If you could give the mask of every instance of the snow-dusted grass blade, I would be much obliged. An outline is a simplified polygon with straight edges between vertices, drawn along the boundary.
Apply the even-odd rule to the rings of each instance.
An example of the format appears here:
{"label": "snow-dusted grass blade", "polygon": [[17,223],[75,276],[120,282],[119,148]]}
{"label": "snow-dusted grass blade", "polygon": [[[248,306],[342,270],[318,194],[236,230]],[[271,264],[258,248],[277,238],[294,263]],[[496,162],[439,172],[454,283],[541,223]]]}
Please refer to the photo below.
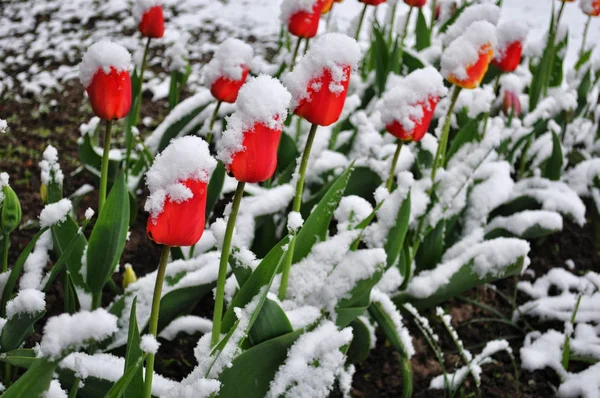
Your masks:
{"label": "snow-dusted grass blade", "polygon": [[353,333],[353,337],[347,353],[349,363],[359,363],[367,359],[370,350],[374,343],[371,331],[372,325],[366,325],[367,320],[361,317],[353,320],[349,325],[352,329]]}
{"label": "snow-dusted grass blade", "polygon": [[114,383],[111,389],[107,393],[105,397],[108,398],[119,398],[123,396],[130,398],[142,397],[143,391],[134,390],[137,392],[131,391],[129,387],[137,378],[138,373],[141,376],[143,370],[144,356],[140,356],[135,362],[131,364],[120,379]]}

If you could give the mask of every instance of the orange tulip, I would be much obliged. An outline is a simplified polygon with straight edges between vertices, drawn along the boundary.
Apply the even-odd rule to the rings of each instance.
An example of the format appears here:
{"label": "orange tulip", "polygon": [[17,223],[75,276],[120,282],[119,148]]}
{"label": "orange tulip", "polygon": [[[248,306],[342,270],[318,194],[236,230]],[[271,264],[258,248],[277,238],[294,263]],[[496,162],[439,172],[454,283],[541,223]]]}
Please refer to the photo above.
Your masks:
{"label": "orange tulip", "polygon": [[600,0],[581,0],[580,5],[581,10],[586,14],[589,16],[594,17],[600,16]]}

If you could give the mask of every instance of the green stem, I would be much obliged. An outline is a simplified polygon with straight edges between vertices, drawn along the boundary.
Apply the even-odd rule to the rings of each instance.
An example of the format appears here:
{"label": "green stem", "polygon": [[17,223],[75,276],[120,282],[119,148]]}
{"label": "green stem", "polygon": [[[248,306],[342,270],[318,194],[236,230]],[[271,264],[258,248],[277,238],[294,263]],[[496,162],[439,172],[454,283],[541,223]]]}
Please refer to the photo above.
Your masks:
{"label": "green stem", "polygon": [[99,201],[98,212],[100,213],[104,204],[106,199],[108,178],[109,155],[111,143],[111,133],[113,121],[111,120],[107,120],[106,129],[104,140],[104,146],[102,162],[101,169],[101,175],[99,191]]}
{"label": "green stem", "polygon": [[[296,184],[296,190],[293,203],[292,211],[296,212],[300,212],[304,187],[305,176],[312,146],[318,126],[317,124],[312,124],[306,143],[301,160],[298,180]],[[279,297],[281,301],[285,298],[291,265],[293,258],[295,243],[295,235],[293,235],[287,251],[285,260],[283,266],[281,282],[279,292]]]}
{"label": "green stem", "polygon": [[387,180],[386,187],[389,193],[391,190],[394,180],[396,167],[403,144],[402,140],[398,140],[397,148],[396,149],[392,162],[390,169],[389,176]]}
{"label": "green stem", "polygon": [[395,1],[393,6],[391,14],[390,26],[388,34],[388,42],[392,44],[392,39],[393,37],[396,14],[397,9],[398,1]]}
{"label": "green stem", "polygon": [[142,60],[142,64],[140,69],[139,82],[139,87],[138,91],[137,100],[135,104],[135,116],[133,120],[133,126],[137,126],[139,118],[139,115],[141,107],[143,87],[143,78],[145,70],[146,64],[151,39],[150,36],[147,40]]}
{"label": "green stem", "polygon": [[94,310],[100,307],[101,305],[102,294],[96,294],[92,293],[92,303],[91,307],[93,311]]}
{"label": "green stem", "polygon": [[236,220],[241,201],[244,193],[245,182],[239,181],[235,192],[223,242],[219,267],[215,298],[215,302],[211,340],[211,345],[214,346],[218,343],[220,337],[225,285],[226,280],[228,263],[233,235]]}
{"label": "green stem", "polygon": [[4,367],[4,387],[7,388],[11,385],[12,379],[12,367],[10,364],[6,363]]}
{"label": "green stem", "polygon": [[435,179],[438,168],[444,163],[444,159],[448,142],[451,121],[451,117],[458,98],[461,90],[460,86],[455,86],[452,95],[450,103],[444,124],[442,130],[439,143],[436,154],[433,166],[431,178],[433,183],[435,183]]}
{"label": "green stem", "polygon": [[308,38],[305,38],[305,44],[304,53],[305,55],[308,51],[309,50],[310,38],[306,37]]}
{"label": "green stem", "polygon": [[218,116],[218,113],[222,103],[223,102],[219,100],[216,105],[214,112],[213,112],[209,126],[209,131],[206,138],[206,141],[209,145],[212,141],[213,137],[213,131],[214,125]]}
{"label": "green stem", "polygon": [[398,354],[399,360],[401,365],[403,388],[402,398],[409,398],[413,396],[413,376],[411,363],[409,358],[405,356]]}
{"label": "green stem", "polygon": [[80,379],[78,378],[77,377],[73,383],[72,387],[69,392],[68,398],[76,398],[80,383]]}
{"label": "green stem", "polygon": [[500,85],[500,79],[502,75],[503,74],[498,74],[494,82],[494,95],[497,92]]}
{"label": "green stem", "polygon": [[585,26],[582,42],[581,48],[579,53],[580,57],[583,56],[583,55],[585,51],[585,47],[589,30],[590,25],[592,17],[590,16],[589,15]]}
{"label": "green stem", "polygon": [[8,254],[10,245],[9,234],[5,233],[3,236],[3,240],[2,261],[2,273],[4,273],[8,271]]}
{"label": "green stem", "polygon": [[365,3],[365,5],[360,16],[359,22],[357,28],[355,35],[355,40],[357,40],[358,41],[360,33],[361,28],[364,20],[365,15],[367,10],[368,4]]}
{"label": "green stem", "polygon": [[[150,335],[155,336],[157,335],[159,312],[162,289],[166,271],[166,268],[170,252],[170,247],[164,244],[162,251],[160,261],[157,272],[156,280],[152,302],[151,313],[148,329]],[[153,354],[147,354],[144,391],[144,398],[151,398],[152,383],[155,355]]]}
{"label": "green stem", "polygon": [[297,40],[296,46],[295,46],[292,58],[290,65],[290,71],[293,71],[295,64],[295,63],[299,50],[302,41],[302,37],[298,37]]}

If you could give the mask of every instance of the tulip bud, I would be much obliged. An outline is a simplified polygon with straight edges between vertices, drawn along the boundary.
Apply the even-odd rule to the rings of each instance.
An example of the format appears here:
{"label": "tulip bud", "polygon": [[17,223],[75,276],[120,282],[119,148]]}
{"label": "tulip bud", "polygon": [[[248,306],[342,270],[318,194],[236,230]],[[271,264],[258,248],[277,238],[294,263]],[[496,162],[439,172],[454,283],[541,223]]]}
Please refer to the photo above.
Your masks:
{"label": "tulip bud", "polygon": [[451,42],[442,55],[441,66],[442,73],[448,81],[462,88],[472,89],[478,86],[487,71],[494,54],[493,49],[496,44],[496,27],[487,21],[479,21],[473,23],[466,29],[465,33]]}
{"label": "tulip bud", "polygon": [[5,235],[9,234],[19,226],[22,218],[22,212],[19,200],[13,189],[8,185],[3,185],[2,190],[3,198],[1,212],[0,228]]}
{"label": "tulip bud", "polygon": [[405,3],[410,6],[413,7],[421,8],[422,7],[426,4],[426,0],[404,0]]}
{"label": "tulip bud", "polygon": [[343,34],[337,33],[329,33],[321,36],[317,39],[293,71],[288,73],[284,78],[284,83],[292,95],[292,106],[295,114],[304,118],[311,123],[326,126],[333,124],[339,119],[345,103],[351,73],[357,66],[361,56],[359,46],[355,40]]}
{"label": "tulip bud", "polygon": [[125,264],[125,268],[123,276],[122,285],[124,289],[126,288],[133,283],[137,281],[137,277],[131,265],[132,264]]}
{"label": "tulip bud", "polygon": [[504,113],[508,116],[512,115],[518,117],[520,116],[521,112],[521,105],[519,97],[514,91],[506,90],[504,94]]}
{"label": "tulip bud", "polygon": [[387,0],[358,0],[362,3],[373,6],[376,6],[380,4],[385,2]]}
{"label": "tulip bud", "polygon": [[139,30],[144,37],[155,38],[161,38],[164,34],[164,20],[163,9],[157,0],[137,0],[134,6],[133,13],[136,21],[137,21]]}
{"label": "tulip bud", "polygon": [[251,61],[253,56],[253,51],[252,47],[238,39],[229,38],[222,42],[215,52],[213,58],[205,68],[205,82],[207,86],[210,86],[212,95],[221,102],[235,103],[240,89],[246,80],[249,73],[249,69],[248,65]]}
{"label": "tulip bud", "polygon": [[589,16],[594,17],[600,16],[600,0],[581,0],[580,3],[580,7],[583,12]]}
{"label": "tulip bud", "polygon": [[47,186],[46,184],[42,182],[40,186],[40,197],[42,201],[42,203],[46,204],[47,202]]}
{"label": "tulip bud", "polygon": [[316,0],[299,2],[298,0],[284,0],[281,5],[281,21],[288,26],[288,30],[292,35],[303,38],[311,38],[317,35],[321,12],[326,5],[326,0]]}
{"label": "tulip bud", "polygon": [[381,119],[385,125],[387,131],[402,141],[420,141],[428,130],[431,120],[440,97],[446,95],[448,91],[444,85],[443,78],[435,68],[428,67],[413,72],[396,85],[386,92],[382,100]]}
{"label": "tulip bud", "polygon": [[191,246],[197,243],[204,231],[205,223],[205,213],[207,193],[207,186],[210,176],[216,165],[216,160],[211,157],[207,143],[199,137],[193,136],[185,136],[172,141],[166,149],[156,157],[152,166],[145,175],[150,194],[144,208],[151,214],[147,223],[147,233],[149,238],[160,244],[171,246]]}
{"label": "tulip bud", "polygon": [[237,111],[228,119],[228,126],[219,145],[218,157],[223,163],[227,169],[238,181],[253,183],[265,181],[273,176],[277,163],[277,152],[282,128],[287,115],[287,110],[292,96],[278,80],[266,75],[261,75],[248,81],[241,89],[236,103]]}
{"label": "tulip bud", "polygon": [[107,120],[120,119],[127,115],[130,109],[132,93],[131,80],[128,69],[132,59],[128,51],[121,46],[107,41],[102,41],[92,45],[85,54],[79,67],[80,79],[88,94],[92,108],[95,114],[102,119]]}
{"label": "tulip bud", "polygon": [[528,31],[527,27],[524,23],[511,21],[500,24],[497,29],[498,44],[497,45],[497,52],[492,62],[498,68],[505,72],[512,72],[518,67],[521,61],[522,51],[522,42],[526,39]]}

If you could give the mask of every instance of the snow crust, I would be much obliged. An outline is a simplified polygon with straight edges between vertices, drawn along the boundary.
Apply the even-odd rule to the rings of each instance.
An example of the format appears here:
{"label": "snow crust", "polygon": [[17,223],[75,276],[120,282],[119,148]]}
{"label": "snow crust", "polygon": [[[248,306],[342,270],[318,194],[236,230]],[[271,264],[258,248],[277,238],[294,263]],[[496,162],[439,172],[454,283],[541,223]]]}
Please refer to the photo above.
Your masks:
{"label": "snow crust", "polygon": [[31,315],[38,314],[45,310],[45,294],[39,290],[33,289],[24,289],[19,291],[16,297],[6,303],[6,315],[8,320],[18,317],[25,314]]}
{"label": "snow crust", "polygon": [[192,335],[198,332],[205,333],[210,333],[212,329],[212,321],[197,316],[187,315],[179,317],[172,322],[160,332],[159,337],[171,341],[180,333],[185,333],[189,335]]}
{"label": "snow crust", "polygon": [[40,214],[39,218],[40,222],[40,226],[43,228],[52,226],[63,222],[67,220],[67,215],[71,212],[72,208],[72,202],[68,199],[64,198],[57,202],[46,205]]}
{"label": "snow crust", "polygon": [[109,41],[99,41],[88,48],[87,52],[84,55],[81,63],[79,67],[79,77],[83,86],[87,88],[91,83],[94,75],[101,69],[104,73],[109,74],[112,67],[119,72],[129,70],[131,62],[131,54],[122,46]]}
{"label": "snow crust", "polygon": [[481,21],[489,23],[493,25],[497,24],[501,15],[501,9],[494,4],[488,4],[477,4],[466,8],[454,23],[447,30],[443,38],[444,45],[447,46],[455,40],[467,32],[471,31],[474,27],[473,23]]}
{"label": "snow crust", "polygon": [[56,182],[58,184],[62,186],[64,176],[59,164],[58,163],[58,151],[51,145],[46,147],[43,153],[43,160],[39,164],[41,171],[41,179],[42,183],[48,185],[52,182]]}
{"label": "snow crust", "polygon": [[241,80],[244,66],[249,67],[251,61],[253,57],[253,48],[241,40],[233,38],[228,38],[219,45],[212,59],[206,66],[204,70],[205,76],[205,83],[209,88],[219,77],[224,77],[230,80]]}
{"label": "snow crust", "polygon": [[523,43],[527,37],[529,31],[527,26],[523,21],[515,20],[503,20],[498,24],[496,33],[498,40],[495,57],[497,59],[501,59],[507,48],[507,47],[516,42],[520,42],[523,46]]}

